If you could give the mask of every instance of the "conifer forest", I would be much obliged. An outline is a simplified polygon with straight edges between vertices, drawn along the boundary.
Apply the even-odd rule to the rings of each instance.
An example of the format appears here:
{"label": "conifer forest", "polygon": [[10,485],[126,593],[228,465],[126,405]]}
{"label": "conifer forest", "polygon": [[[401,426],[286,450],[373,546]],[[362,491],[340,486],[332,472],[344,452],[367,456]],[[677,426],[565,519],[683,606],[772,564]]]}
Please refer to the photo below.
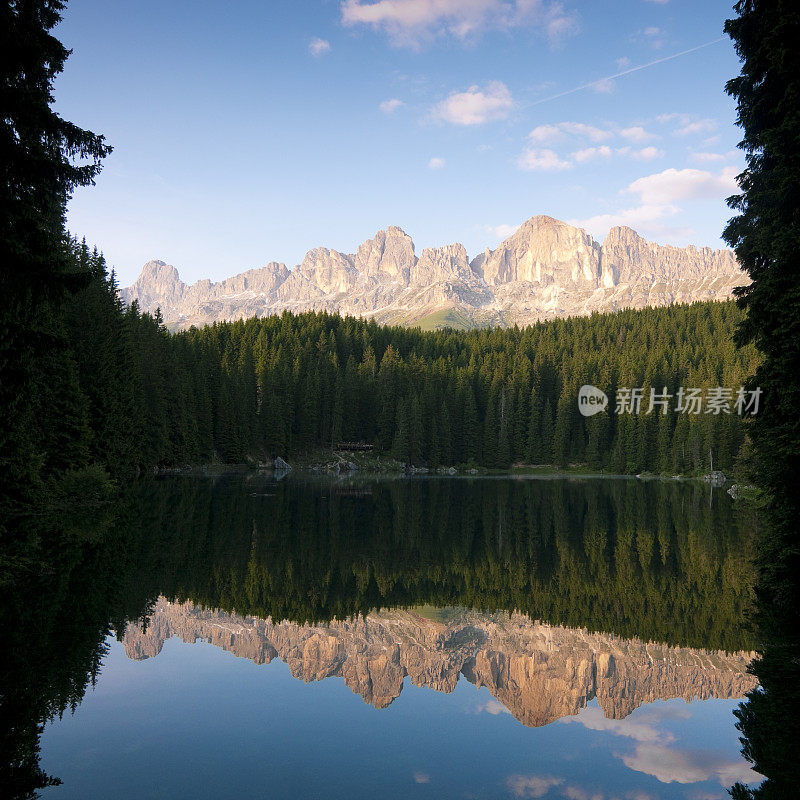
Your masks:
{"label": "conifer forest", "polygon": [[[674,397],[682,387],[729,387],[734,393],[758,364],[754,347],[735,348],[731,335],[743,316],[734,303],[698,303],[544,322],[527,328],[428,332],[324,313],[289,314],[224,323],[171,334],[156,316],[123,307],[102,255],[73,240],[69,247],[75,271],[88,281],[51,320],[52,334],[62,345],[48,354],[27,413],[44,423],[27,425],[43,478],[60,470],[100,466],[113,475],[130,475],[157,466],[252,463],[334,449],[341,443],[362,443],[403,464],[507,469],[513,464],[566,466],[576,464],[613,473],[696,474],[712,466],[734,470],[746,441],[745,421],[731,406],[727,412],[667,413],[647,408],[650,387]],[[644,387],[639,413],[583,416],[578,412],[578,389],[592,383],[613,397],[617,387]]]}

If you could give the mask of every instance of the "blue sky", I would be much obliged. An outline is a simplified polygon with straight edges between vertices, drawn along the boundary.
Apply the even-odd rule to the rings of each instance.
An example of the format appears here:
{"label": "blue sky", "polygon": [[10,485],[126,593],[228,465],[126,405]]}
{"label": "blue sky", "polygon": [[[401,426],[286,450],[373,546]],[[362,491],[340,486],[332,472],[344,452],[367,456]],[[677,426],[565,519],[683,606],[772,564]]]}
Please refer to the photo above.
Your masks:
{"label": "blue sky", "polygon": [[541,213],[577,223],[601,240],[610,225],[625,224],[662,243],[721,246],[720,233],[731,213],[724,202],[742,165],[734,104],[724,93],[724,82],[738,72],[738,60],[722,30],[732,0],[610,0],[604,3],[569,0],[306,0],[220,4],[198,0],[115,2],[71,0],[57,34],[74,52],[56,86],[56,109],[65,117],[106,136],[115,149],[94,187],[77,192],[69,207],[69,228],[104,250],[124,286],[134,280],[144,262],[157,257],[177,266],[185,280],[219,279],[273,260],[295,266],[307,250],[321,245],[349,252],[380,228],[397,224],[413,237],[417,248],[463,241],[471,256],[495,245],[526,218]]}

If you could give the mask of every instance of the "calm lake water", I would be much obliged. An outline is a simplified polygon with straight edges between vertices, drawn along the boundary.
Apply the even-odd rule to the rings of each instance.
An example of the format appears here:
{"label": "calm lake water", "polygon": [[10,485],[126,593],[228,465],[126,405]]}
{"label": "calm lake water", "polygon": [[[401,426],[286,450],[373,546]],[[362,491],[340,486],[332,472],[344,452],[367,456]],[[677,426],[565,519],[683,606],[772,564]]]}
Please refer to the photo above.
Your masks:
{"label": "calm lake water", "polygon": [[13,641],[20,648],[19,681],[35,683],[26,706],[55,715],[41,733],[40,766],[63,784],[43,791],[45,798],[541,798],[577,800],[721,799],[734,781],[759,781],[741,756],[733,711],[755,682],[746,672],[752,643],[744,622],[752,594],[752,524],[723,493],[698,485],[623,480],[468,478],[316,480],[228,476],[220,479],[168,478],[137,488],[113,514],[74,525],[75,553],[43,610],[21,611]]}

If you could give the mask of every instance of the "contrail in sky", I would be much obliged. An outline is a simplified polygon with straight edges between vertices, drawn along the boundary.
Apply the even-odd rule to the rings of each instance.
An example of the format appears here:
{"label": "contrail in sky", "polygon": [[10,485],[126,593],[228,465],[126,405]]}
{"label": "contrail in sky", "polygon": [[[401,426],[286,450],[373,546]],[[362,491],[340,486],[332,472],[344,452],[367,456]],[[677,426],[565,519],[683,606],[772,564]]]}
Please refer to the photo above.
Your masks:
{"label": "contrail in sky", "polygon": [[640,65],[596,80],[557,94],[530,103],[531,107],[554,100],[591,87],[601,83],[621,77],[653,66],[682,56],[723,41],[727,37],[721,37],[716,39],[680,52],[655,60],[646,64]]}

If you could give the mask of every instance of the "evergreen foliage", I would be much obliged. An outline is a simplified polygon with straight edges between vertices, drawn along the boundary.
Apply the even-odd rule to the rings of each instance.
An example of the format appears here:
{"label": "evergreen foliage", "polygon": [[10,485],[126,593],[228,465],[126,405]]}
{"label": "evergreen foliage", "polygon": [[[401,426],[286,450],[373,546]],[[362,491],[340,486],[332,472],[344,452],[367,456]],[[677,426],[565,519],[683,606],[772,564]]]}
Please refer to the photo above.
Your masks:
{"label": "evergreen foliage", "polygon": [[[699,304],[623,312],[542,323],[524,329],[426,332],[322,313],[290,314],[210,326],[173,335],[161,334],[174,362],[159,390],[182,394],[176,379],[191,386],[206,385],[211,376],[212,393],[187,401],[190,410],[175,408],[158,424],[164,406],[147,401],[147,422],[156,441],[162,428],[172,429],[182,414],[196,415],[182,423],[189,433],[174,440],[172,448],[142,453],[142,463],[171,464],[209,456],[208,447],[193,444],[204,428],[196,414],[214,418],[213,455],[228,462],[294,455],[350,441],[363,441],[403,462],[418,465],[475,465],[504,469],[515,463],[568,465],[576,462],[612,472],[696,473],[708,470],[711,452],[716,468],[732,470],[744,439],[744,426],[738,414],[686,414],[649,412],[649,386],[665,387],[674,398],[680,387],[724,386],[737,389],[757,364],[755,348],[735,349],[729,340],[742,315],[732,302]],[[613,399],[614,386],[646,387],[639,415],[600,414],[587,419],[578,413],[577,390],[585,382],[606,388]],[[141,327],[154,326],[155,319],[129,311]],[[152,371],[153,357],[145,351],[139,369]]]}
{"label": "evergreen foliage", "polygon": [[[60,20],[64,4],[61,0],[10,0],[0,6],[0,202],[0,413],[0,482],[5,488],[0,507],[14,506],[26,502],[44,460],[82,459],[82,430],[87,412],[77,391],[74,367],[60,359],[63,344],[60,305],[65,293],[84,285],[88,276],[74,270],[73,253],[66,236],[64,224],[67,201],[75,187],[91,184],[100,168],[100,161],[111,151],[102,138],[61,118],[51,107],[53,82],[62,69],[69,52],[50,32]],[[30,433],[42,424],[37,417],[43,372],[55,381],[46,400],[54,412],[57,405],[65,416],[60,442],[51,442],[54,448],[64,447],[59,455],[43,452]]]}
{"label": "evergreen foliage", "polygon": [[708,470],[711,452],[717,469],[732,470],[746,434],[738,414],[649,413],[646,399],[638,415],[603,413],[587,419],[577,412],[578,388],[586,382],[605,387],[612,397],[615,386],[664,386],[674,396],[680,386],[739,386],[757,365],[755,348],[734,349],[729,340],[742,315],[733,303],[707,303],[623,312],[542,323],[524,329],[427,332],[323,313],[289,314],[213,325],[172,335],[159,317],[122,306],[102,255],[73,240],[70,246],[75,271],[90,277],[87,285],[64,300],[57,322],[61,343],[30,391],[39,425],[27,432],[43,478],[97,463],[116,476],[133,475],[152,468],[214,462],[240,463],[312,453],[346,442],[365,442],[400,462],[431,467],[456,465],[505,469],[516,463],[566,465],[577,463],[614,473],[698,473]]}
{"label": "evergreen foliage", "polygon": [[732,39],[742,63],[740,74],[728,82],[726,89],[737,101],[737,120],[742,130],[747,167],[738,179],[742,194],[730,199],[730,206],[739,213],[727,225],[724,236],[753,282],[739,292],[740,303],[748,312],[737,332],[740,344],[755,345],[764,356],[751,382],[762,387],[771,400],[752,426],[759,484],[769,492],[768,529],[759,546],[759,657],[752,667],[762,686],[737,713],[746,757],[766,780],[755,790],[738,783],[731,791],[735,798],[783,798],[798,795],[800,769],[796,755],[800,729],[800,639],[800,596],[797,577],[800,570],[800,493],[800,273],[797,262],[800,243],[800,7],[790,0],[740,0],[734,8],[738,16],[726,22],[725,29]]}

